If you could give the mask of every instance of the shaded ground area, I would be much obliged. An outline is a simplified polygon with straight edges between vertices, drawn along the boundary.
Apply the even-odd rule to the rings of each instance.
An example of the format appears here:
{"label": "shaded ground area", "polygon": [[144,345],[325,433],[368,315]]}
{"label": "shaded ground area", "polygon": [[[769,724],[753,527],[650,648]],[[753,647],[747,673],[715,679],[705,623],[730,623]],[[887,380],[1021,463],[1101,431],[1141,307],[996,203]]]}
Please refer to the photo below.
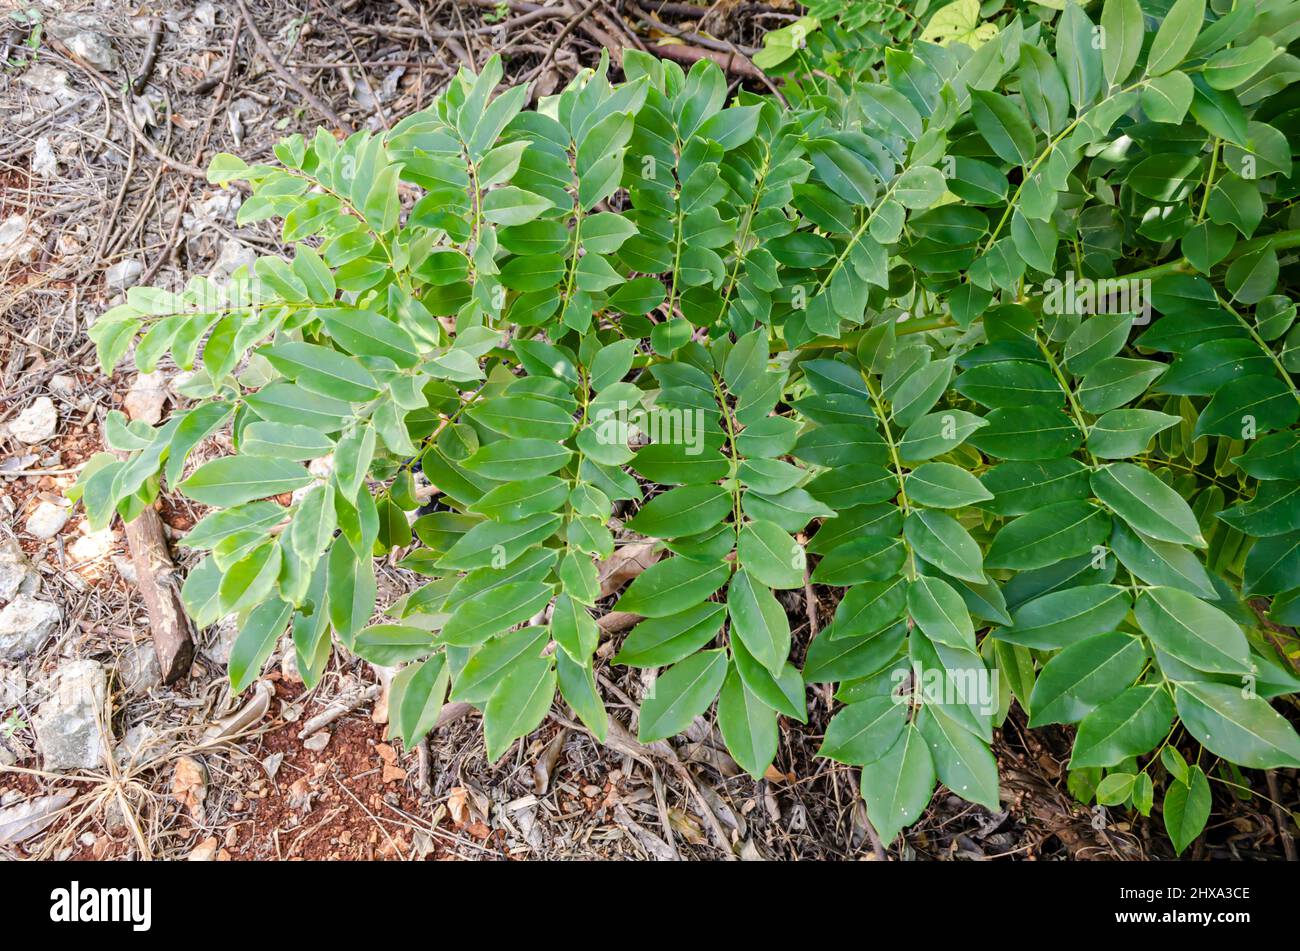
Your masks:
{"label": "shaded ground area", "polygon": [[[640,673],[606,664],[598,671],[620,729],[601,747],[561,710],[496,764],[487,764],[476,714],[449,719],[420,751],[404,751],[386,741],[381,671],[337,655],[322,684],[308,695],[278,654],[265,680],[243,697],[230,697],[224,674],[230,626],[205,631],[191,675],[171,688],[158,687],[146,615],[119,525],[93,533],[62,498],[81,464],[104,446],[100,427],[108,410],[128,405],[146,420],[177,404],[174,365],[142,379],[126,368],[107,379],[97,371],[85,328],[134,282],[179,289],[191,272],[220,277],[279,244],[269,226],[236,227],[238,193],[209,187],[199,171],[215,150],[264,159],[277,137],[316,126],[379,129],[428,103],[456,69],[503,51],[509,81],[536,80],[539,94],[556,90],[603,49],[645,46],[684,63],[707,55],[739,81],[756,83],[746,57],[764,33],[794,19],[797,8],[781,4],[618,4],[267,2],[226,1],[143,5],[134,16],[112,3],[46,3],[1,25],[0,172],[0,603],[25,605],[21,629],[0,642],[0,857],[257,859],[503,859],[579,857],[801,859],[878,857],[857,791],[857,771],[814,757],[829,715],[830,696],[811,690],[809,724],[786,723],[775,770],[756,784],[727,757],[713,723],[700,720],[682,741],[645,748],[634,740]],[[1159,822],[1080,806],[1066,790],[1067,736],[1041,731],[1029,738],[1015,712],[996,745],[1004,781],[1004,812],[994,815],[942,793],[890,857],[964,860],[1169,857]],[[1197,855],[1246,859],[1282,854],[1275,818],[1216,783],[1216,815]],[[835,609],[831,591],[816,590],[812,611],[798,592],[788,606],[799,652]],[[182,498],[167,498],[161,515],[174,541],[199,517]],[[415,579],[388,564],[381,568],[381,599],[392,600]],[[53,770],[41,729],[65,734],[65,766]],[[1280,774],[1273,798],[1295,807],[1294,776]],[[101,691],[109,715],[77,702],[78,690]],[[330,709],[343,713],[318,729],[307,729]],[[225,451],[215,440],[194,461]]]}

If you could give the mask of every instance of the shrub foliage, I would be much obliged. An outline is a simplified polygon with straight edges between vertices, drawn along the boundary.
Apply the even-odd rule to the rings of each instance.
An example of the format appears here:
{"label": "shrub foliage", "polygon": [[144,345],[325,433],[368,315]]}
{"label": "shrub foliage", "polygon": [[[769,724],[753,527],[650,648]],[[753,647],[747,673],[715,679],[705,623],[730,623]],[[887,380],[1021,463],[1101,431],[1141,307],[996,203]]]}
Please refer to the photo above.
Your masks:
{"label": "shrub foliage", "polygon": [[[661,670],[638,715],[641,741],[669,738],[712,709],[735,761],[760,778],[778,752],[780,717],[806,720],[806,683],[838,685],[822,755],[860,768],[868,813],[887,842],[923,812],[938,781],[971,802],[1000,808],[991,737],[1015,700],[1033,725],[1077,724],[1069,781],[1078,797],[1150,812],[1160,789],[1165,823],[1180,851],[1205,824],[1211,776],[1246,787],[1240,768],[1300,767],[1300,737],[1270,701],[1294,706],[1294,626],[1300,619],[1300,337],[1289,287],[1296,189],[1291,142],[1300,141],[1294,2],[1158,3],[1106,0],[1094,21],[1077,5],[986,26],[933,31],[851,80],[791,79],[783,99],[737,92],[709,62],[690,70],[629,50],[617,84],[603,62],[530,111],[525,87],[499,89],[500,63],[458,77],[433,105],[380,135],[288,137],[266,165],[218,155],[210,180],[248,183],[239,223],[277,219],[294,257],[263,256],[221,288],[197,277],[180,293],[136,287],[91,330],[106,372],[131,350],[142,372],[170,353],[194,402],[156,429],[109,416],[111,448],[87,467],[76,489],[94,526],[151,505],[164,485],[211,509],[182,542],[207,553],[184,585],[184,599],[197,625],[240,616],[229,672],[234,690],[247,688],[287,631],[309,686],[321,675],[334,643],[378,665],[400,665],[390,704],[393,733],[414,744],[430,729],[446,696],[481,708],[490,759],[540,724],[558,693],[599,739],[609,726],[595,674],[601,562],[635,536],[661,540],[666,555],[622,590],[612,608],[641,616],[611,662]],[[803,654],[777,592],[801,592],[809,578],[839,604]],[[375,558],[394,556],[428,583],[376,614]],[[228,429],[234,453],[193,467],[185,459],[204,438]],[[439,493],[422,508],[420,471]]]}

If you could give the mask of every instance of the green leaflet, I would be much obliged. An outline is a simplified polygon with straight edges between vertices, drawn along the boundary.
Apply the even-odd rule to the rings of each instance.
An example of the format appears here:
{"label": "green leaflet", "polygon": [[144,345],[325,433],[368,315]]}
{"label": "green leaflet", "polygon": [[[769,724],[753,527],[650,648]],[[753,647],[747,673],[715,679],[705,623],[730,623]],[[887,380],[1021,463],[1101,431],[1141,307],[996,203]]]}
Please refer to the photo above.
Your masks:
{"label": "green leaflet", "polygon": [[408,749],[425,736],[435,725],[445,697],[450,675],[444,656],[439,653],[420,663],[406,666],[395,676],[390,689],[389,704],[390,714],[389,735],[401,739]]}
{"label": "green leaflet", "polygon": [[963,526],[951,516],[919,508],[911,513],[904,520],[904,532],[908,542],[918,555],[945,572],[961,579],[974,582],[984,582],[980,549]]}
{"label": "green leaflet", "polygon": [[697,534],[716,526],[730,510],[732,504],[730,495],[718,485],[701,485],[677,488],[655,497],[626,523],[626,527],[643,535],[666,538]]}
{"label": "green leaflet", "polygon": [[996,810],[999,803],[997,769],[992,754],[986,745],[949,717],[940,706],[928,705],[923,707],[917,718],[917,725],[923,737],[927,740],[938,778],[956,794],[965,799]]}
{"label": "green leaflet", "polygon": [[871,819],[884,842],[891,843],[901,829],[921,816],[932,795],[936,779],[935,766],[927,746],[927,741],[915,725],[909,725],[885,756],[861,770],[861,790]]}
{"label": "green leaflet", "polygon": [[755,521],[747,524],[741,530],[737,545],[738,562],[762,583],[777,588],[794,588],[803,585],[805,557],[803,549],[793,538],[777,525],[764,521]]}
{"label": "green leaflet", "polygon": [[493,762],[502,755],[513,741],[533,731],[544,719],[553,700],[557,683],[557,674],[554,666],[548,663],[526,663],[517,666],[503,678],[484,707],[484,731],[488,759]]}
{"label": "green leaflet", "polygon": [[643,701],[637,738],[643,743],[665,738],[681,731],[697,716],[705,712],[717,695],[727,674],[726,654],[715,650],[698,653],[672,667],[656,680],[653,693]]}
{"label": "green leaflet", "polygon": [[907,727],[906,706],[890,697],[878,697],[845,706],[832,718],[818,755],[851,765],[862,766],[879,760],[891,750]]}
{"label": "green leaflet", "polygon": [[292,491],[311,483],[311,476],[304,468],[287,460],[275,458],[256,458],[249,456],[232,456],[212,460],[199,468],[179,485],[182,491],[196,501],[215,506],[230,507],[249,501]]}
{"label": "green leaflet", "polygon": [[1174,782],[1168,789],[1164,803],[1164,824],[1177,853],[1181,854],[1200,833],[1209,817],[1211,806],[1211,794],[1207,777],[1199,765],[1190,768],[1186,782]]}
{"label": "green leaflet", "polygon": [[677,612],[682,606],[699,602],[718,589],[731,573],[727,565],[706,566],[683,557],[674,557],[657,562],[637,577],[622,594],[616,604],[614,609],[648,617],[661,618]]}
{"label": "green leaflet", "polygon": [[738,637],[745,648],[773,677],[779,676],[785,664],[790,645],[790,628],[784,610],[769,589],[752,579],[748,572],[742,569],[734,575],[728,589],[727,608],[731,623],[731,634]]}
{"label": "green leaflet", "polygon": [[232,691],[238,693],[248,687],[257,676],[274,649],[290,618],[292,606],[280,601],[267,600],[253,610],[241,628],[231,649],[229,672]]}
{"label": "green leaflet", "polygon": [[1054,564],[1071,557],[1089,553],[1109,535],[1109,519],[1104,511],[1085,501],[1065,501],[1055,503],[1017,518],[1002,528],[992,541],[986,560],[988,567],[1030,569]]}
{"label": "green leaflet", "polygon": [[1167,735],[1174,716],[1174,705],[1165,688],[1157,686],[1134,686],[1090,712],[1081,722],[1070,763],[1072,769],[1094,766],[1111,766],[1130,756],[1140,755],[1150,751]]}
{"label": "green leaflet", "polygon": [[434,642],[433,635],[428,631],[410,625],[380,624],[371,626],[357,632],[354,643],[356,653],[373,663],[390,666],[400,661],[417,659],[431,652]]}
{"label": "green leaflet", "polygon": [[615,663],[641,667],[656,667],[670,664],[690,655],[710,641],[719,633],[726,611],[723,605],[707,601],[681,612],[643,621],[636,625],[624,641],[621,649],[614,659]]}
{"label": "green leaflet", "polygon": [[718,724],[728,749],[739,764],[755,779],[762,777],[776,755],[779,741],[777,714],[749,689],[733,665],[729,668],[718,699]]}
{"label": "green leaflet", "polygon": [[499,634],[473,650],[461,664],[451,696],[452,700],[484,703],[489,699],[506,675],[518,666],[542,661],[549,634],[546,628],[537,625]]}
{"label": "green leaflet", "polygon": [[958,592],[941,579],[921,576],[908,585],[907,598],[908,612],[917,626],[932,640],[950,646],[974,650],[976,646],[974,628],[965,604]]}
{"label": "green leaflet", "polygon": [[1135,615],[1142,629],[1157,647],[1199,670],[1226,673],[1247,673],[1250,669],[1247,642],[1238,625],[1226,614],[1185,591],[1175,588],[1153,587],[1142,593],[1135,608]]}
{"label": "green leaflet", "polygon": [[1134,529],[1159,540],[1202,547],[1206,544],[1193,513],[1180,496],[1147,470],[1128,463],[1115,463],[1092,472],[1091,485],[1097,497]]}
{"label": "green leaflet", "polygon": [[1175,692],[1179,715],[1189,731],[1208,749],[1237,763],[1256,768],[1293,767],[1300,763],[1300,738],[1293,727],[1260,698],[1243,696],[1241,689],[1224,684],[1204,683],[1185,683],[1178,686]]}
{"label": "green leaflet", "polygon": [[1178,65],[1191,49],[1201,28],[1205,6],[1204,0],[1176,0],[1153,39],[1147,61],[1147,72],[1153,76],[1158,76]]}
{"label": "green leaflet", "polygon": [[440,632],[440,641],[457,646],[474,646],[494,635],[526,620],[544,608],[550,600],[553,591],[550,585],[540,582],[514,582],[497,588],[490,599],[470,600],[462,603],[450,616]]}
{"label": "green leaflet", "polygon": [[1119,694],[1137,678],[1147,654],[1138,639],[1119,632],[1106,632],[1079,641],[1064,649],[1045,665],[1033,688],[1030,704],[1032,710],[1031,725],[1077,722],[1103,703]]}
{"label": "green leaflet", "polygon": [[1046,593],[1017,608],[1013,613],[1013,624],[995,635],[1007,642],[1040,649],[1055,649],[1067,646],[1080,639],[1115,628],[1131,608],[1131,596],[1127,590],[1115,585],[1080,585]]}

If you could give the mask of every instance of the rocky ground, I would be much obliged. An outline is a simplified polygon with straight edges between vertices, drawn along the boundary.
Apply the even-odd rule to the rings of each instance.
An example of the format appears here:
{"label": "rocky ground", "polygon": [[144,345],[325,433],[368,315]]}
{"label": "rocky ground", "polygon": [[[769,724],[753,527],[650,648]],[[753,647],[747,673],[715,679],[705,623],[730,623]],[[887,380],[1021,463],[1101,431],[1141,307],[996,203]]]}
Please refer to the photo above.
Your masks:
{"label": "rocky ground", "polygon": [[[623,729],[603,748],[560,711],[498,763],[487,763],[475,714],[449,719],[420,750],[406,751],[386,741],[384,672],[338,655],[320,686],[305,693],[288,653],[244,696],[231,697],[223,671],[233,629],[227,623],[199,633],[200,650],[187,678],[162,687],[146,614],[120,524],[92,532],[64,496],[82,463],[102,448],[101,422],[112,408],[155,422],[177,403],[175,366],[142,378],[124,367],[109,379],[99,373],[85,329],[134,282],[180,288],[190,272],[220,277],[278,244],[271,228],[235,226],[239,194],[207,186],[200,171],[215,150],[263,158],[277,137],[316,126],[381,128],[427,103],[455,69],[505,49],[508,75],[554,89],[603,48],[650,44],[672,32],[677,60],[709,55],[743,78],[750,42],[793,16],[792,7],[732,3],[676,10],[676,29],[632,4],[595,3],[581,20],[564,4],[298,2],[281,4],[205,0],[199,3],[33,2],[0,25],[0,293],[0,857],[193,859],[634,857],[641,858],[878,858],[850,769],[814,757],[830,701],[818,694],[808,726],[790,724],[775,769],[756,784],[726,756],[712,723],[703,721],[677,746],[642,747]],[[945,795],[888,855],[901,858],[1130,858],[1169,852],[1152,824],[1081,807],[1065,792],[1064,751],[1025,738],[1013,716],[997,746],[1004,774],[1004,811],[994,815]],[[1239,803],[1226,813],[1201,853],[1245,858],[1280,850],[1271,817]],[[628,726],[642,687],[636,674],[610,666],[601,672],[613,715]],[[174,543],[200,515],[178,497],[161,504],[165,534]],[[834,606],[791,603],[802,646]],[[412,579],[385,565],[380,597],[396,598]]]}

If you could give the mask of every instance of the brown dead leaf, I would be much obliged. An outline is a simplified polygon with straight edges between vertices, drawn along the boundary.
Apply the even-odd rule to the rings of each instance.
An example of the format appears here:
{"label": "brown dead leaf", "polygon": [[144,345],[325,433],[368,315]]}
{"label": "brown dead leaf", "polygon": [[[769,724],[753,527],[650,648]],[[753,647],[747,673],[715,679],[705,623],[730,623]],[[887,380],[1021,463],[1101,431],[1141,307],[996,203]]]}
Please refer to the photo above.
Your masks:
{"label": "brown dead leaf", "polygon": [[611,556],[599,565],[598,570],[601,597],[607,596],[640,574],[660,557],[660,552],[656,550],[656,542],[637,542],[620,546]]}
{"label": "brown dead leaf", "polygon": [[544,795],[549,788],[552,776],[568,735],[568,729],[561,729],[547,745],[539,757],[533,768],[534,791],[539,795]]}
{"label": "brown dead leaf", "polygon": [[708,838],[700,824],[693,817],[678,809],[669,809],[669,820],[674,832],[690,844],[699,846],[708,844]]}
{"label": "brown dead leaf", "polygon": [[171,793],[184,807],[196,824],[204,824],[204,805],[208,792],[208,773],[204,764],[192,757],[182,756],[176,762],[172,778]]}
{"label": "brown dead leaf", "polygon": [[463,828],[470,820],[470,806],[469,793],[464,787],[456,786],[449,789],[447,808],[453,825],[458,828]]}
{"label": "brown dead leaf", "polygon": [[58,812],[72,800],[75,794],[72,790],[63,790],[54,794],[23,801],[0,810],[0,844],[17,843],[36,834],[48,826],[57,818]]}

